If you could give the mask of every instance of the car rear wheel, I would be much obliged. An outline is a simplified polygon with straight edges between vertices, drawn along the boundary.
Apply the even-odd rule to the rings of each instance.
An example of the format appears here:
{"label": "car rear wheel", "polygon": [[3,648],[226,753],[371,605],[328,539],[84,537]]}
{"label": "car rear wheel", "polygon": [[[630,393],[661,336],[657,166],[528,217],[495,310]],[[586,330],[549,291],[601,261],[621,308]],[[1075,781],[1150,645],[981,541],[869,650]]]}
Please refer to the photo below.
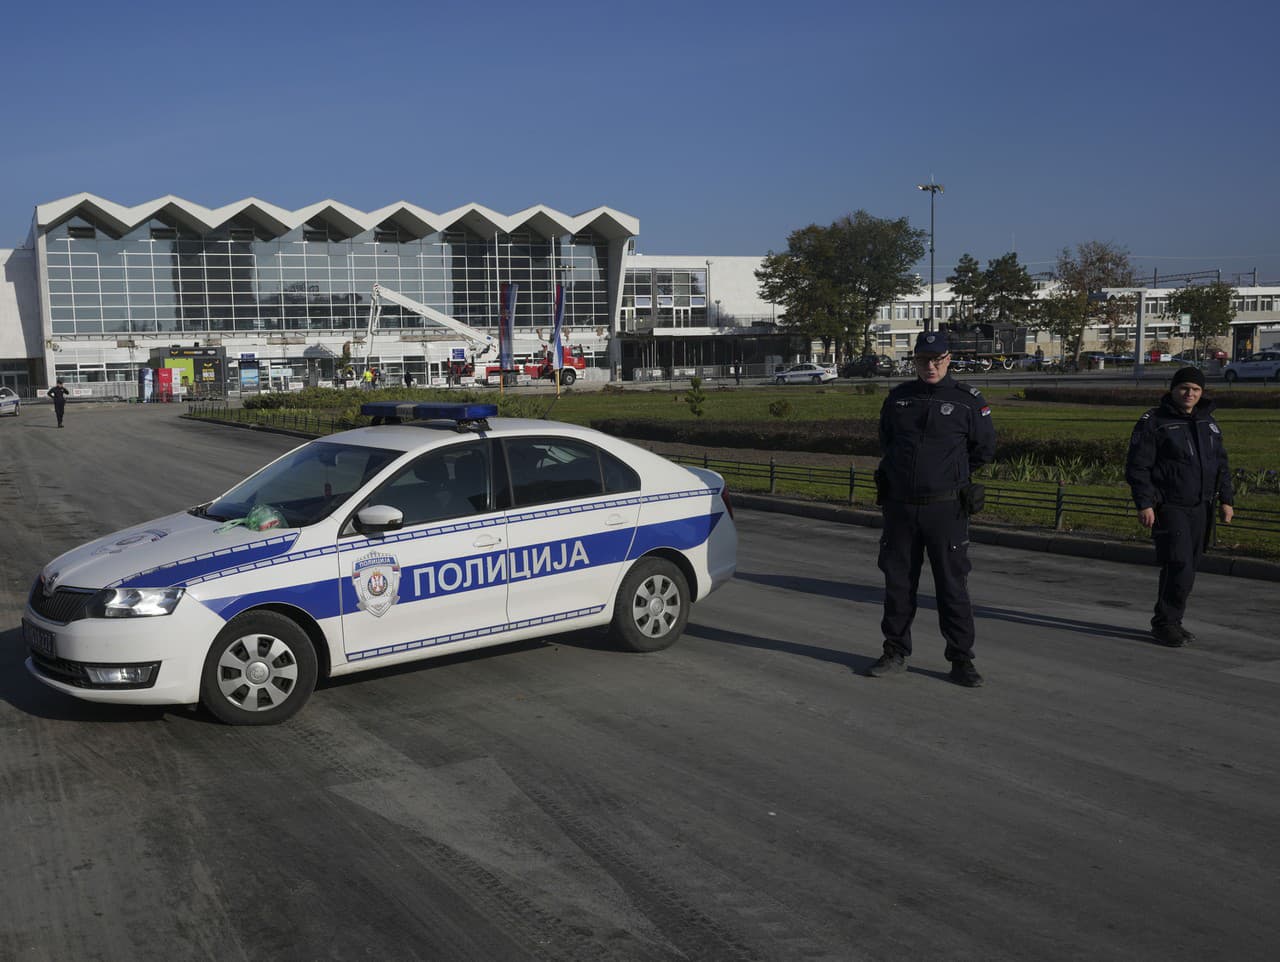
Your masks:
{"label": "car rear wheel", "polygon": [[781,376],[775,377],[775,385],[782,385],[786,383],[786,379]]}
{"label": "car rear wheel", "polygon": [[640,559],[628,572],[619,587],[610,634],[611,639],[621,647],[638,652],[651,652],[668,648],[678,639],[687,623],[691,601],[687,580],[676,565],[662,558],[649,557]]}
{"label": "car rear wheel", "polygon": [[1229,383],[1232,383],[1236,381],[1238,377],[1237,372],[1229,370],[1224,375],[1225,380]]}
{"label": "car rear wheel", "polygon": [[206,657],[201,682],[201,702],[219,720],[232,725],[269,725],[285,721],[301,709],[313,690],[317,676],[317,659],[309,637],[294,621],[276,612],[258,611],[244,614],[232,619],[216,638]]}

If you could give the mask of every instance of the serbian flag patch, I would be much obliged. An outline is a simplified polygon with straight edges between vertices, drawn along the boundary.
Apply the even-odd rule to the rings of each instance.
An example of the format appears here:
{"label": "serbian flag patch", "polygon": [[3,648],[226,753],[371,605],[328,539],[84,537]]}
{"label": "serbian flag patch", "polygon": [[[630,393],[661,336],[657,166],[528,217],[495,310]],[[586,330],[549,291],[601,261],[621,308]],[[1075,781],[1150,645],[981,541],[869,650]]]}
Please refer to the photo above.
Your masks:
{"label": "serbian flag patch", "polygon": [[985,405],[980,409],[980,416],[986,417],[990,415],[990,407]]}

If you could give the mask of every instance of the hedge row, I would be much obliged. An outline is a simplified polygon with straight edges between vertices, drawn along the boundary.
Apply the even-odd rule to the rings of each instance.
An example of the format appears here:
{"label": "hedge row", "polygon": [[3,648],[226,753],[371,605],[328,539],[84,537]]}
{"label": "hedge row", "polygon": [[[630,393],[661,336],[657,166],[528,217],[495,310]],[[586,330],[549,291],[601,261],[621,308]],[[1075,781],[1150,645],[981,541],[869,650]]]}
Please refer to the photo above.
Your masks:
{"label": "hedge row", "polygon": [[381,401],[428,403],[477,403],[496,404],[502,417],[542,417],[550,402],[544,398],[487,392],[429,389],[409,389],[399,386],[374,390],[309,387],[297,392],[270,392],[244,398],[242,405],[245,409],[256,410],[295,409],[331,412],[337,416],[352,419],[358,415],[360,407],[365,403]]}
{"label": "hedge row", "polygon": [[[593,428],[615,436],[644,441],[657,441],[705,446],[777,451],[798,451],[865,456],[879,456],[878,422],[866,420],[791,421],[783,422],[666,421],[643,419],[598,419],[591,422]],[[1124,460],[1128,439],[1085,440],[1066,438],[1041,438],[1002,434],[998,439],[996,460],[1008,461],[1029,457],[1048,463],[1076,459],[1089,463]]]}
{"label": "hedge row", "polygon": [[[1026,400],[1078,404],[1156,406],[1167,389],[1165,385],[1149,387],[1092,387],[1033,385],[1023,389]],[[1207,392],[1219,408],[1280,408],[1280,390],[1257,390],[1232,388],[1212,383]]]}

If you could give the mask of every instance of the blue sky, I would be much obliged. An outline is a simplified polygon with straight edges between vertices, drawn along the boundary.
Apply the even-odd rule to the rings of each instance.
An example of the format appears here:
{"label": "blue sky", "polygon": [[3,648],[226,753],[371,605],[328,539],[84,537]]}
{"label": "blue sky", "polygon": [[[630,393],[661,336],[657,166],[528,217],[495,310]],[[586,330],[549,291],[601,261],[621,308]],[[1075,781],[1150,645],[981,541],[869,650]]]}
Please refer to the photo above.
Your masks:
{"label": "blue sky", "polygon": [[1280,283],[1280,122],[1275,119],[1278,7],[1269,3],[1011,3],[713,2],[579,3],[371,2],[73,3],[12,5],[3,16],[6,135],[0,148],[0,247],[22,242],[35,205],[85,190],[128,205],[171,193],[211,207],[252,196],[292,209],[329,197],[368,210],[402,199],[439,212],[473,201],[507,214],[539,202],[572,213],[607,204],[641,219],[640,252],[745,256],[784,249],[789,231],[861,209],[929,227],[929,195],[914,189],[932,176],[946,187],[936,206],[936,275],[940,281],[963,252],[984,262],[1014,249],[1032,271],[1050,269],[1060,248],[1098,239],[1125,246],[1142,270],[1251,272]]}

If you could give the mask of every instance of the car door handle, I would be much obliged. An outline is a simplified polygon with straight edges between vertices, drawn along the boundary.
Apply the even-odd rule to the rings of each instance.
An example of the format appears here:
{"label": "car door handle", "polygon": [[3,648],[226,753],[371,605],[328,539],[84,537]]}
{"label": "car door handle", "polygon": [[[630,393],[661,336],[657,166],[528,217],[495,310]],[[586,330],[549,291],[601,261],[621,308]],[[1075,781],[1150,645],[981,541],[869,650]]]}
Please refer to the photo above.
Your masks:
{"label": "car door handle", "polygon": [[473,542],[473,546],[480,548],[491,547],[502,543],[502,539],[488,535],[484,535],[479,537]]}
{"label": "car door handle", "polygon": [[606,524],[610,526],[617,526],[625,524],[629,521],[625,516],[616,513],[609,516],[606,520]]}

